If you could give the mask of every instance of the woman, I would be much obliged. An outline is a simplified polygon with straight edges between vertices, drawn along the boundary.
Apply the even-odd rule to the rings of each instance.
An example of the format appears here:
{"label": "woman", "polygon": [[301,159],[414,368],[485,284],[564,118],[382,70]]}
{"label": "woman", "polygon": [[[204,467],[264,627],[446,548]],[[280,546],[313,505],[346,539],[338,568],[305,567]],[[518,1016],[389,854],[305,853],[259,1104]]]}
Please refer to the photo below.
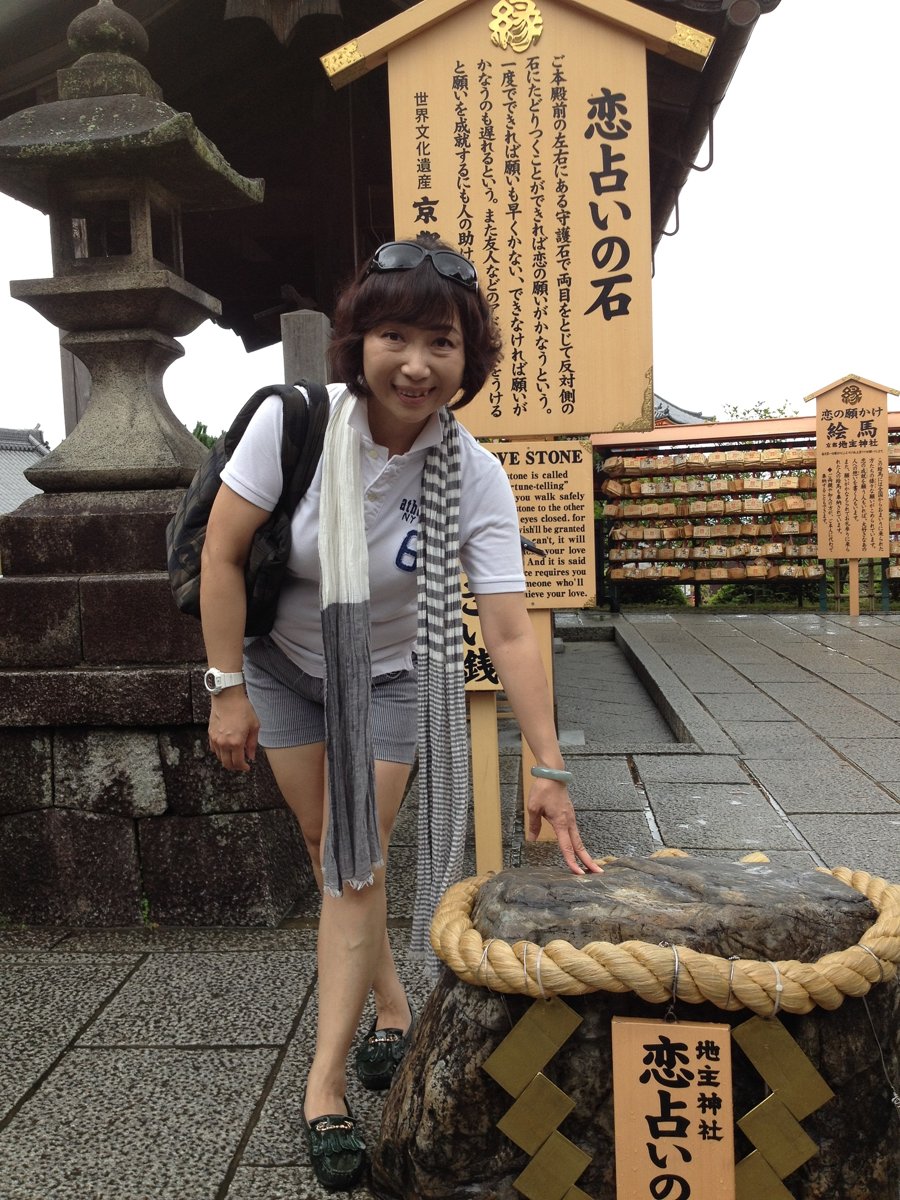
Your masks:
{"label": "woman", "polygon": [[338,301],[330,353],[334,376],[348,381],[330,388],[332,410],[321,464],[293,519],[291,561],[272,634],[242,647],[245,607],[242,570],[254,532],[266,519],[281,492],[281,402],[276,397],[262,404],[228,465],[209,521],[201,573],[203,629],[210,668],[233,675],[212,699],[209,744],[227,770],[248,771],[259,739],[308,847],[322,896],[318,943],[319,1028],[303,1106],[315,1174],[327,1188],[350,1189],[364,1170],[366,1152],[346,1103],[346,1059],[370,989],[374,992],[376,1019],[356,1055],[357,1076],[368,1087],[387,1087],[414,1021],[387,942],[384,863],[418,741],[420,809],[418,889],[413,948],[423,950],[429,917],[442,890],[459,874],[465,833],[468,765],[462,683],[459,561],[477,598],[484,640],[527,742],[542,766],[528,794],[529,837],[536,837],[542,816],[552,824],[568,867],[578,873],[598,871],[578,834],[553,721],[552,702],[524,599],[525,586],[514,501],[502,468],[454,419],[448,409],[466,404],[479,392],[500,356],[499,340],[472,263],[436,239],[388,243],[377,250]]}

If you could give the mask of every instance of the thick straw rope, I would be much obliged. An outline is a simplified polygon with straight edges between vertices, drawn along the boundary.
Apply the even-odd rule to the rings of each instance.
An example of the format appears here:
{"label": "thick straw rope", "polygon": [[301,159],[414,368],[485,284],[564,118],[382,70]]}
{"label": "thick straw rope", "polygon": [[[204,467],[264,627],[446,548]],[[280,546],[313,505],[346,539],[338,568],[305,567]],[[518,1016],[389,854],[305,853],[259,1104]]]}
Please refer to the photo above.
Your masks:
{"label": "thick straw rope", "polygon": [[[578,950],[565,940],[555,940],[542,947],[524,940],[511,945],[496,937],[485,942],[470,920],[477,895],[490,873],[463,881],[447,890],[435,913],[431,927],[431,943],[436,954],[462,981],[497,992],[526,994],[530,996],[579,995],[600,990],[621,993],[631,991],[652,1004],[671,1000],[675,958],[672,947],[637,941],[620,943],[592,942]],[[817,962],[733,960],[676,946],[679,964],[677,1000],[695,1004],[707,1001],[728,1012],[746,1007],[761,1016],[771,1016],[780,1010],[801,1014],[817,1006],[830,1010],[838,1008],[846,996],[863,997],[874,984],[895,979],[900,961],[900,886],[868,873],[840,867],[824,871],[866,896],[880,916],[854,946],[822,956]]]}

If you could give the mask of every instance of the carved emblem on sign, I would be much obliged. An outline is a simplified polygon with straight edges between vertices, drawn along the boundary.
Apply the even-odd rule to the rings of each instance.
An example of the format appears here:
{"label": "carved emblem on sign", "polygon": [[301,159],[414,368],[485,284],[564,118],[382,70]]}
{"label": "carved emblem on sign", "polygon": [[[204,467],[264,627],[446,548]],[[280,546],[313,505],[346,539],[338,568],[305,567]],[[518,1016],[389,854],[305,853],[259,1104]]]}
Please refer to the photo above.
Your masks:
{"label": "carved emblem on sign", "polygon": [[[365,73],[365,60],[359,49],[357,41],[354,40],[346,43],[320,59],[327,74],[330,77],[352,66],[358,66],[358,70],[353,74],[352,79]],[[345,81],[349,81],[351,76],[347,75]]]}
{"label": "carved emblem on sign", "polygon": [[543,19],[533,0],[499,0],[491,10],[493,18],[489,25],[492,43],[503,50],[510,49],[518,53],[526,51],[540,38],[543,27]]}

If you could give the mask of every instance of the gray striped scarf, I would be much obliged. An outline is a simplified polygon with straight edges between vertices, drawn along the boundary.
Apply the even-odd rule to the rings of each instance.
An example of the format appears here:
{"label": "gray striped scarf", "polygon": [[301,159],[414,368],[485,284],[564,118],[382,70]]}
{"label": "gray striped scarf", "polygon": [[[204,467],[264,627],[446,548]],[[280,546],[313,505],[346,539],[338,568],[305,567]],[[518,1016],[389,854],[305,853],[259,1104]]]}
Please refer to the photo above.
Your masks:
{"label": "gray striped scarf", "polygon": [[[357,889],[372,882],[374,868],[382,865],[375,801],[371,718],[371,680],[368,569],[359,460],[359,436],[348,423],[354,400],[347,391],[337,404],[325,437],[319,535],[330,811],[323,866],[325,891],[339,896],[345,883]],[[460,877],[465,840],[469,792],[459,576],[460,447],[458,426],[451,412],[440,410],[442,441],[428,452],[424,466],[417,547],[417,634],[419,787],[418,874],[411,947],[412,954],[425,954],[432,913],[445,888]]]}

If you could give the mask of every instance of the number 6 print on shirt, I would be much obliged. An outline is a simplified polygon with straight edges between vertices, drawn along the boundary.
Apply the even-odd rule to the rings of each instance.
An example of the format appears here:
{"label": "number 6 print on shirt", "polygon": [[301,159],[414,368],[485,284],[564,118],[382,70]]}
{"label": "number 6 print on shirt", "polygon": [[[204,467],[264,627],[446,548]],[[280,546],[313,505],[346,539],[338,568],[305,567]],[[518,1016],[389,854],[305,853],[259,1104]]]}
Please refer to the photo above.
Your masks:
{"label": "number 6 print on shirt", "polygon": [[417,539],[417,530],[413,529],[408,532],[402,542],[395,559],[395,565],[401,570],[414,573],[416,569],[417,557],[416,545]]}

